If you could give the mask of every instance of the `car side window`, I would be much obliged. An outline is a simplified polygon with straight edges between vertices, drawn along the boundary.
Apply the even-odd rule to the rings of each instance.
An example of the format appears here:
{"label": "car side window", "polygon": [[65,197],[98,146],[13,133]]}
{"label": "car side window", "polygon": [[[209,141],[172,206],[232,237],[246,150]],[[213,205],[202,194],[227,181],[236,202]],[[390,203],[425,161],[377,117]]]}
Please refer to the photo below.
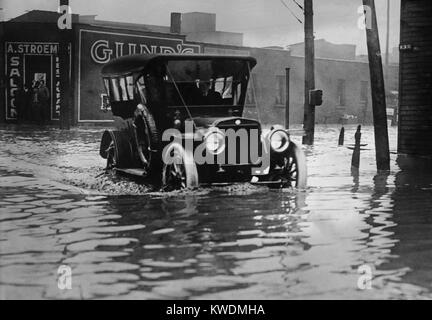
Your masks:
{"label": "car side window", "polygon": [[121,96],[119,88],[119,82],[117,78],[112,78],[111,81],[111,86],[112,92],[111,92],[113,100],[116,101],[121,101]]}
{"label": "car side window", "polygon": [[146,89],[145,85],[144,76],[140,76],[136,82],[136,87],[140,96],[142,102],[145,104],[147,103],[146,96]]}

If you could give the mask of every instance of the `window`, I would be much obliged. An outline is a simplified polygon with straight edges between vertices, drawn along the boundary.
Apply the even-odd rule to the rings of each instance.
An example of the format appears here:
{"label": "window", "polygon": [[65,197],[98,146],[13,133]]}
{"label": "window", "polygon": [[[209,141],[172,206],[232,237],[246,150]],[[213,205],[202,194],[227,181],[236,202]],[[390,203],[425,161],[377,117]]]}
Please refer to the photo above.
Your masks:
{"label": "window", "polygon": [[146,91],[144,78],[142,75],[137,81],[137,87],[139,94],[141,98],[141,100],[144,104],[148,103],[146,101]]}
{"label": "window", "polygon": [[346,81],[342,79],[338,79],[337,84],[337,102],[339,105],[340,106],[345,106],[346,104]]}
{"label": "window", "polygon": [[127,92],[130,100],[133,100],[134,96],[134,81],[133,76],[127,76],[126,78],[126,82]]}
{"label": "window", "polygon": [[365,102],[363,101],[368,101],[368,89],[369,85],[368,81],[361,81],[360,96],[360,101]]}
{"label": "window", "polygon": [[122,99],[124,101],[128,101],[128,96],[126,86],[126,82],[125,78],[120,78],[120,84]]}
{"label": "window", "polygon": [[110,100],[118,102],[123,101],[130,101],[134,99],[134,89],[133,76],[128,76],[126,77],[112,78],[108,79],[108,78],[104,79],[105,88]]}
{"label": "window", "polygon": [[112,96],[110,97],[112,97],[114,101],[121,101],[119,87],[119,83],[118,79],[114,78],[111,79],[111,83],[112,93],[111,91]]}
{"label": "window", "polygon": [[233,97],[232,90],[233,92],[233,76],[226,78],[225,83],[225,87],[224,87],[222,92],[221,92],[223,100],[224,99],[228,99]]}
{"label": "window", "polygon": [[286,100],[285,87],[286,77],[284,76],[276,76],[276,105],[284,105]]}
{"label": "window", "polygon": [[257,95],[256,79],[256,74],[251,74],[247,88],[245,103],[245,105],[251,106],[255,106],[256,102],[255,99],[256,93]]}
{"label": "window", "polygon": [[109,97],[110,93],[110,88],[109,79],[104,78],[106,79],[104,79],[104,84],[106,92],[106,93]]}

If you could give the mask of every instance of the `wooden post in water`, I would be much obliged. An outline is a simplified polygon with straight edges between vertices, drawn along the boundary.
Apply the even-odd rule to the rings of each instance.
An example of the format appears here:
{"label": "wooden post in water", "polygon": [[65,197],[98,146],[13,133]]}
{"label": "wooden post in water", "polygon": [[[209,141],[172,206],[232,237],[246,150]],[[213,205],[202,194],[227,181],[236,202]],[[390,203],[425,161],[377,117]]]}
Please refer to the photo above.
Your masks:
{"label": "wooden post in water", "polygon": [[373,113],[374,125],[375,143],[377,170],[390,170],[390,164],[389,145],[387,121],[385,89],[382,60],[380,47],[378,27],[374,0],[363,0],[363,4],[365,8],[366,18],[366,29],[369,63],[371,82]]}
{"label": "wooden post in water", "polygon": [[304,0],[304,13],[305,17],[304,21],[305,41],[305,84],[304,118],[304,124],[305,136],[303,136],[303,144],[309,145],[313,145],[314,141],[315,117],[315,105],[310,105],[309,91],[315,89],[315,69],[314,65],[315,61],[314,44],[313,7],[313,0]]}
{"label": "wooden post in water", "polygon": [[344,144],[344,136],[345,130],[343,126],[342,125],[342,129],[341,127],[339,138],[338,141],[338,146],[343,146]]}
{"label": "wooden post in water", "polygon": [[359,125],[355,134],[355,144],[353,153],[352,158],[351,167],[359,170],[360,160],[361,134],[361,125]]}
{"label": "wooden post in water", "polygon": [[290,123],[290,68],[286,68],[286,94],[285,113],[285,128],[288,129],[289,129]]}

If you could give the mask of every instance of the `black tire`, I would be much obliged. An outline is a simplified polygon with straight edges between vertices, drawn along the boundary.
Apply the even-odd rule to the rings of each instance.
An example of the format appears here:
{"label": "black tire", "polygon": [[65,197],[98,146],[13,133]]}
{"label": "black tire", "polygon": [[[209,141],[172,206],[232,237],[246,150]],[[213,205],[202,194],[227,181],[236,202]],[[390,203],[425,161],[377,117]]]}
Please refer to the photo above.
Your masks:
{"label": "black tire", "polygon": [[280,168],[280,172],[274,174],[270,174],[272,181],[281,181],[281,184],[277,187],[295,187],[299,189],[303,189],[307,187],[307,173],[306,158],[302,149],[295,144],[296,143],[291,142],[286,154],[283,155],[281,159],[276,165]]}
{"label": "black tire", "polygon": [[153,175],[160,171],[161,166],[160,163],[160,135],[153,117],[149,110],[143,105],[139,105],[135,113],[134,125],[135,127],[135,136],[138,156],[141,162],[141,164],[147,171],[149,176]]}
{"label": "black tire", "polygon": [[[178,143],[171,143],[164,151],[163,158],[162,181],[162,189],[165,191],[169,191],[183,189],[191,189],[199,187],[199,180],[197,168],[193,156],[193,152],[187,151]],[[177,161],[169,161],[168,158],[176,158]]]}
{"label": "black tire", "polygon": [[126,168],[130,166],[132,162],[131,158],[132,152],[131,145],[129,140],[125,134],[119,131],[108,131],[109,135],[109,141],[107,137],[104,142],[109,147],[105,150],[107,162],[107,169],[122,168]]}

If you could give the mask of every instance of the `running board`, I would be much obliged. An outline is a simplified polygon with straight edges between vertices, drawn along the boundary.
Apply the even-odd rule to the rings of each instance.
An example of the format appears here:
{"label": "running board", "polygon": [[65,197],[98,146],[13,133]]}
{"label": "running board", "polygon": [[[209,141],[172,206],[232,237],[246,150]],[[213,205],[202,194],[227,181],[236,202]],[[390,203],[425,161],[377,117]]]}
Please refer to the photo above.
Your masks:
{"label": "running board", "polygon": [[143,169],[137,168],[129,168],[127,169],[119,168],[114,169],[119,172],[121,172],[127,174],[141,177],[145,177],[147,175],[147,171]]}
{"label": "running board", "polygon": [[265,181],[249,182],[253,185],[276,185],[280,184],[279,185],[283,183],[282,179],[277,181]]}

